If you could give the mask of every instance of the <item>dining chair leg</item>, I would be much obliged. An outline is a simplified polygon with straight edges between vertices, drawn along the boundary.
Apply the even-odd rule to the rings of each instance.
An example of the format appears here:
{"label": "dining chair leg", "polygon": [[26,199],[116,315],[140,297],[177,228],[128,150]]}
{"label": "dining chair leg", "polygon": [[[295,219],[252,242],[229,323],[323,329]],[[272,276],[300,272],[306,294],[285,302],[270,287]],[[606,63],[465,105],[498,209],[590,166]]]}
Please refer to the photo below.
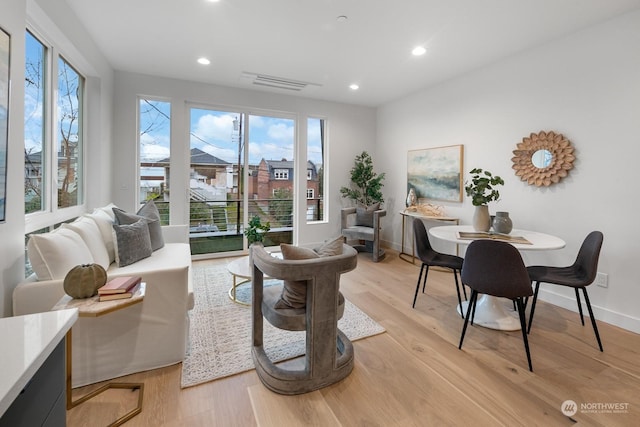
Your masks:
{"label": "dining chair leg", "polygon": [[516,302],[519,315],[522,333],[524,344],[528,362],[529,369],[532,373],[532,364],[529,347],[526,329],[525,312],[524,304],[523,303],[522,298],[518,297],[513,301]]}
{"label": "dining chair leg", "polygon": [[[463,319],[464,317],[462,312],[462,308],[461,303],[462,303],[461,296],[458,279],[456,270],[454,268],[453,270],[456,286],[457,296],[460,309],[460,314]],[[465,294],[465,298],[466,300],[466,296]]]}
{"label": "dining chair leg", "polygon": [[418,291],[419,293],[420,284],[422,277],[423,272],[425,265],[426,264],[422,264],[419,275],[416,287],[416,289],[412,306],[412,308],[415,308],[415,304],[417,299]]}
{"label": "dining chair leg", "polygon": [[540,283],[538,280],[535,285],[534,293],[532,301],[532,303],[530,311],[529,322],[528,326],[527,333],[530,333],[531,328],[535,309],[537,300]]}
{"label": "dining chair leg", "polygon": [[585,299],[591,320],[594,331],[596,336],[600,351],[603,352],[603,348],[597,327],[596,322],[588,296],[586,288],[582,287],[584,288],[582,288]]}
{"label": "dining chair leg", "polygon": [[464,324],[459,344],[459,349],[461,349],[466,332],[467,327],[469,322],[469,318],[471,313],[471,309],[474,302],[477,297],[477,291],[473,290],[472,289],[471,295],[469,300],[469,304],[467,308],[467,312],[465,318]]}
{"label": "dining chair leg", "polygon": [[473,307],[471,315],[471,325],[475,324],[474,323],[476,309],[477,297],[478,293],[476,291],[476,297],[473,299],[474,300],[469,302]]}
{"label": "dining chair leg", "polygon": [[583,312],[581,304],[581,299],[579,294],[579,290],[578,288],[574,288],[575,290],[576,298],[578,306],[580,316],[582,325],[583,326],[585,325],[583,316]]}
{"label": "dining chair leg", "polygon": [[425,271],[423,280],[422,293],[426,292],[425,291],[426,284],[427,280],[427,276],[429,271],[429,265],[427,264],[423,264],[423,267],[425,267]]}

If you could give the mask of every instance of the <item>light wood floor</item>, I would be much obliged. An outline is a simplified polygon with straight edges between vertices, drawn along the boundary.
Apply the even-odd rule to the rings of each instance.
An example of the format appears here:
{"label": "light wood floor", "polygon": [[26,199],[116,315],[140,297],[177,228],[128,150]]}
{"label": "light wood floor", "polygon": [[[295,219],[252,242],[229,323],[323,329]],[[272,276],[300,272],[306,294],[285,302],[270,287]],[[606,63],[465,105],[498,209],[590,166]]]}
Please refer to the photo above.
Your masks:
{"label": "light wood floor", "polygon": [[[529,337],[534,371],[529,373],[520,332],[502,332],[475,326],[469,328],[462,351],[457,348],[463,321],[455,311],[456,297],[452,273],[430,271],[426,293],[419,295],[415,309],[411,308],[419,267],[399,259],[397,254],[389,251],[386,259],[374,265],[365,254],[360,254],[357,269],[343,276],[340,287],[346,297],[386,328],[387,333],[354,342],[356,363],[353,373],[342,382],[318,391],[298,396],[281,396],[267,390],[253,371],[186,389],[180,389],[181,364],[124,377],[123,381],[145,382],[143,411],[125,425],[130,426],[416,426],[464,425],[483,426],[567,426],[572,425],[631,426],[640,424],[640,336],[602,322],[598,323],[604,347],[604,353],[599,352],[590,322],[581,327],[578,314],[540,301],[533,329]],[[114,389],[68,412],[68,426],[104,426],[135,404],[137,393]],[[561,413],[561,403],[571,399],[578,404],[578,411],[571,419]],[[612,413],[597,406],[618,403],[627,413]],[[74,390],[74,396],[81,396],[94,386]],[[225,264],[228,260],[199,261]]]}

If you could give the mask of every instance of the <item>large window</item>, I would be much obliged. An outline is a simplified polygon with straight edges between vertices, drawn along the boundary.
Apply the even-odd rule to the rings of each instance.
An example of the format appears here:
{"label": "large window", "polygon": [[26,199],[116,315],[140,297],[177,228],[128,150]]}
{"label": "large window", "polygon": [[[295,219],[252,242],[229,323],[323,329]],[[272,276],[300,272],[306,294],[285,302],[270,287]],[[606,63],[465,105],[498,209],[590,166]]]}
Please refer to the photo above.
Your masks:
{"label": "large window", "polygon": [[83,204],[83,105],[84,77],[65,59],[56,53],[55,48],[46,44],[27,30],[25,48],[25,80],[24,145],[25,153],[24,192],[25,214],[32,214],[42,212],[55,214],[50,223],[60,216],[55,215],[58,210],[77,206]]}
{"label": "large window", "polygon": [[169,223],[170,141],[171,106],[169,102],[146,99],[139,99],[139,202],[143,203],[153,199],[161,215],[161,222],[164,226]]}

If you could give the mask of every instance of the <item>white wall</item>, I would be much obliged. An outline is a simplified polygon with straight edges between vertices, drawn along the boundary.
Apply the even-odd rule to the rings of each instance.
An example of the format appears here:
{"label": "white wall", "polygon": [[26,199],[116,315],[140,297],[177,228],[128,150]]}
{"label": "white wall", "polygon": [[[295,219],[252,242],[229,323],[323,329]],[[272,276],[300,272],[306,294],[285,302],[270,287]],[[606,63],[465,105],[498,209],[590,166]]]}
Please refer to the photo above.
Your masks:
{"label": "white wall", "polygon": [[86,203],[89,208],[110,201],[111,161],[110,157],[113,83],[113,72],[82,26],[63,0],[43,0],[41,5],[32,0],[1,0],[0,5],[0,26],[11,35],[11,91],[9,125],[8,170],[6,205],[7,209],[7,222],[0,224],[0,317],[11,316],[12,292],[16,285],[24,279],[24,241],[25,227],[24,204],[24,93],[25,30],[30,24],[61,49],[61,53],[83,73],[87,79],[86,93],[88,101],[85,112],[87,116],[86,143],[87,156],[85,160],[88,188],[86,194]]}
{"label": "white wall", "polygon": [[[326,211],[329,215],[329,223],[306,224],[305,215],[299,215],[294,226],[296,243],[322,242],[326,238],[340,234],[340,208],[343,203],[338,189],[349,182],[349,174],[355,155],[364,150],[373,151],[375,147],[375,112],[373,108],[360,107],[250,90],[245,90],[118,71],[116,75],[114,142],[113,201],[123,208],[133,210],[136,206],[137,166],[137,96],[144,96],[171,101],[172,126],[171,131],[173,147],[184,147],[179,151],[172,151],[172,188],[188,187],[188,169],[183,167],[181,173],[174,162],[184,165],[188,165],[189,147],[189,114],[187,103],[207,105],[217,108],[240,108],[263,112],[276,111],[295,114],[300,125],[298,141],[300,148],[296,154],[297,160],[306,165],[306,146],[301,146],[306,138],[306,116],[322,117],[327,120],[328,157],[326,174],[328,178],[328,193]],[[188,217],[187,195],[185,191],[183,212],[175,212],[172,205],[171,223],[187,223]],[[305,212],[304,189],[298,203],[298,212]],[[306,189],[306,174],[299,174],[299,186]]]}
{"label": "white wall", "polygon": [[[637,206],[637,166],[640,149],[640,12],[635,12],[523,53],[379,108],[377,116],[377,157],[387,176],[385,191],[390,224],[382,232],[387,244],[399,250],[401,239],[401,219],[397,212],[405,208],[407,150],[464,144],[464,180],[469,178],[468,171],[475,167],[487,169],[505,178],[501,201],[490,205],[490,211],[508,210],[516,228],[536,230],[560,236],[567,242],[566,249],[544,253],[523,253],[527,264],[567,265],[572,263],[583,239],[591,230],[601,230],[605,237],[598,270],[609,274],[609,287],[605,289],[591,285],[589,291],[597,318],[640,333],[640,286],[635,264],[639,254],[640,230],[635,223]],[[574,144],[577,160],[568,177],[550,188],[537,188],[519,180],[511,168],[512,151],[524,137],[542,130],[563,133]],[[576,306],[573,290],[542,285],[540,298],[574,310]],[[470,224],[474,208],[465,195],[463,203],[444,203],[447,215],[460,217],[462,223]]]}
{"label": "white wall", "polygon": [[8,139],[6,197],[6,221],[0,224],[0,269],[2,273],[0,277],[0,318],[11,314],[12,296],[13,287],[24,277],[24,195],[23,191],[24,137],[23,125],[24,95],[23,85],[24,77],[24,25],[26,13],[26,6],[24,0],[3,0],[0,4],[0,26],[11,35],[11,44],[10,77],[11,81],[9,107],[9,132]]}

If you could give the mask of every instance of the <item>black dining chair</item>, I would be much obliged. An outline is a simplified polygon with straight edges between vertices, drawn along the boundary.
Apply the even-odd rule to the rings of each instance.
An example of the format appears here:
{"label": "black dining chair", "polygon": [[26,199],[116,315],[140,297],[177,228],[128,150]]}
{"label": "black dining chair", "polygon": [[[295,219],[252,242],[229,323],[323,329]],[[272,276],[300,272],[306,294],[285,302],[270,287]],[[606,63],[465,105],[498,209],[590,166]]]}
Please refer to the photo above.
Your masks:
{"label": "black dining chair", "polygon": [[515,301],[520,321],[523,339],[530,371],[532,371],[532,365],[526,329],[524,298],[531,296],[533,292],[527,271],[520,254],[516,248],[508,243],[490,240],[475,240],[469,246],[465,255],[461,276],[463,285],[467,285],[471,289],[471,293],[459,344],[459,349],[461,349],[470,317],[472,323],[478,294],[484,294],[511,299]]}
{"label": "black dining chair", "polygon": [[527,268],[531,281],[535,283],[535,289],[531,306],[529,321],[528,332],[530,332],[536,305],[539,288],[541,282],[570,287],[574,288],[582,325],[585,326],[580,295],[578,290],[582,289],[584,297],[591,321],[599,347],[602,352],[603,348],[588,295],[586,287],[593,283],[596,277],[599,257],[603,241],[603,233],[599,231],[593,231],[587,235],[580,248],[576,258],[572,265],[565,267],[531,266]]}
{"label": "black dining chair", "polygon": [[[430,243],[427,231],[422,220],[414,217],[413,226],[417,256],[422,263],[417,283],[412,307],[415,307],[421,281],[422,281],[422,291],[424,294],[429,268],[431,266],[436,266],[451,269],[454,275],[459,306],[461,306],[462,301],[461,297],[460,286],[458,279],[458,274],[461,270],[463,265],[463,258],[453,255],[439,253],[433,249]],[[462,290],[466,301],[467,298],[466,292],[462,284]]]}

